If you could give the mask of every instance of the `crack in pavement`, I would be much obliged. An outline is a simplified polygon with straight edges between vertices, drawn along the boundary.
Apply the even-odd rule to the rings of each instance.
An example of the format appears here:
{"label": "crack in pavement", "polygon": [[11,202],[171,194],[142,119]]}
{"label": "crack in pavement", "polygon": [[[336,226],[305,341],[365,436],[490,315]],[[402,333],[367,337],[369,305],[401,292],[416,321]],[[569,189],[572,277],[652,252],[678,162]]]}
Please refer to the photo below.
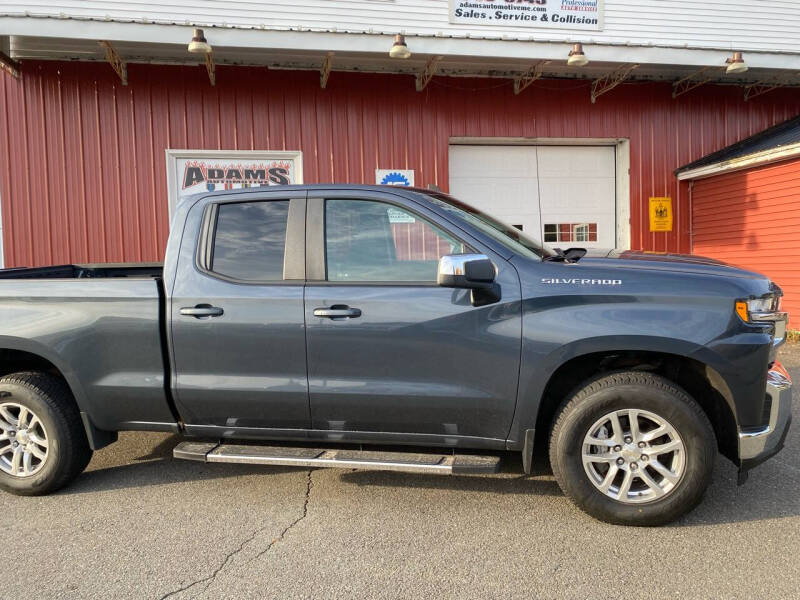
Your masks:
{"label": "crack in pavement", "polygon": [[256,555],[253,560],[260,558],[262,556],[271,550],[274,545],[283,540],[286,534],[301,521],[306,518],[308,511],[308,507],[310,498],[310,494],[313,486],[312,477],[311,477],[313,469],[309,469],[307,477],[307,485],[304,502],[301,515],[285,528],[283,530],[278,537],[274,538],[267,547]]}
{"label": "crack in pavement", "polygon": [[[268,525],[257,530],[239,545],[239,547],[226,555],[225,559],[219,567],[210,575],[206,577],[195,581],[178,589],[161,596],[159,600],[164,600],[188,590],[198,585],[206,584],[201,593],[205,592],[215,581],[218,575],[224,570],[234,557],[238,554],[261,533],[269,527]],[[283,539],[286,533],[306,517],[308,513],[308,506],[310,497],[310,493],[313,486],[311,476],[313,469],[310,469],[307,474],[307,483],[303,506],[301,515],[281,531],[280,535],[272,540],[268,546],[256,556],[253,560],[260,557],[271,549],[275,544]]]}

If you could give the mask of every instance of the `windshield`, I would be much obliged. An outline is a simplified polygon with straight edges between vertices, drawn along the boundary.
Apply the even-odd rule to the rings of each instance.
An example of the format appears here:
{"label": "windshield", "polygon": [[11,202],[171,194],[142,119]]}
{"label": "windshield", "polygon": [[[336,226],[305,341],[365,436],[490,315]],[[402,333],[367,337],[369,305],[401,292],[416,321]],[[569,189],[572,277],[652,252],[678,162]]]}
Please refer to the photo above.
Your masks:
{"label": "windshield", "polygon": [[472,225],[511,251],[526,257],[539,259],[556,255],[554,251],[542,243],[531,238],[515,227],[504,223],[469,205],[463,203],[444,193],[433,193],[427,192],[426,196],[436,205]]}

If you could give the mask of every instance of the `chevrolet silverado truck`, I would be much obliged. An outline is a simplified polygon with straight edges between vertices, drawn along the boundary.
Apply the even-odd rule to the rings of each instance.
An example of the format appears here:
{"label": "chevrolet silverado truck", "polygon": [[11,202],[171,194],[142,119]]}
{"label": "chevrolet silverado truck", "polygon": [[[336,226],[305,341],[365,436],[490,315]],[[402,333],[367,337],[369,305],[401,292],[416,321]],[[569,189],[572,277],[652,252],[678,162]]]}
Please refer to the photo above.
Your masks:
{"label": "chevrolet silverado truck", "polygon": [[185,199],[174,214],[164,264],[76,265],[0,270],[0,488],[21,495],[45,494],[63,487],[87,466],[93,451],[112,443],[123,430],[174,432],[185,437],[174,449],[174,457],[206,462],[378,469],[437,474],[496,473],[503,454],[520,453],[522,470],[530,474],[534,457],[548,458],[563,493],[588,514],[611,523],[653,526],[674,520],[696,506],[707,488],[718,451],[738,467],[740,476],[781,449],[791,418],[791,381],[775,354],[785,337],[787,315],[780,311],[781,290],[765,277],[709,259],[687,256],[553,249],[442,193],[410,188],[344,185],[266,187],[204,194]]}

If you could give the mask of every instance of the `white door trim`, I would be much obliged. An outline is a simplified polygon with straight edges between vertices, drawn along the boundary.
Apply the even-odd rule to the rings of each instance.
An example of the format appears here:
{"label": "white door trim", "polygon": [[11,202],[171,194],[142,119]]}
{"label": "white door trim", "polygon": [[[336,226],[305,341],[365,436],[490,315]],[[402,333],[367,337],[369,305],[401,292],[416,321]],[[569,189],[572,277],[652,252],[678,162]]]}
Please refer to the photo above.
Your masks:
{"label": "white door trim", "polygon": [[616,222],[616,248],[624,250],[630,249],[631,245],[630,228],[630,140],[626,138],[549,138],[503,137],[451,137],[448,145],[497,145],[544,146],[548,145],[569,146],[611,146],[615,147],[616,171],[616,192],[615,196]]}

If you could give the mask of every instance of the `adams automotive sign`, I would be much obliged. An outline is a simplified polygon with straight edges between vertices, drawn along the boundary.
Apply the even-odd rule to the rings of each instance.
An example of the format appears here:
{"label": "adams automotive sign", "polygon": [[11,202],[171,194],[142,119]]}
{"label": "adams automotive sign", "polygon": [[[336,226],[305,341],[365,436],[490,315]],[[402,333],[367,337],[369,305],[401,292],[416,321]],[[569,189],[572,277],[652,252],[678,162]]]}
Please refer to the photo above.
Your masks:
{"label": "adams automotive sign", "polygon": [[201,192],[279,185],[285,185],[302,183],[302,152],[270,151],[237,151],[179,150],[167,149],[166,153],[170,216],[182,198]]}
{"label": "adams automotive sign", "polygon": [[473,0],[450,0],[450,23],[495,26],[512,26],[522,28],[586,30],[602,30],[603,12],[603,0],[495,0],[491,1]]}

